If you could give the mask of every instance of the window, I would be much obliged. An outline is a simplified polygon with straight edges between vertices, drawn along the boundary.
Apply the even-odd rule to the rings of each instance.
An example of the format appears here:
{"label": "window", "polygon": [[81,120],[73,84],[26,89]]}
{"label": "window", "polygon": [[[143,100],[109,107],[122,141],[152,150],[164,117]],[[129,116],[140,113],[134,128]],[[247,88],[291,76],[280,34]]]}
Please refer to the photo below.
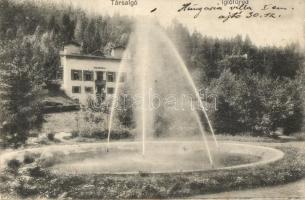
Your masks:
{"label": "window", "polygon": [[93,87],[85,87],[85,92],[88,93],[92,94],[93,92]]}
{"label": "window", "polygon": [[71,70],[71,79],[74,80],[82,80],[82,71],[80,70]]}
{"label": "window", "polygon": [[114,88],[110,87],[108,88],[107,89],[107,93],[109,94],[113,94],[114,92]]}
{"label": "window", "polygon": [[84,77],[84,81],[93,81],[93,71],[84,71],[83,73]]}
{"label": "window", "polygon": [[81,93],[81,87],[79,86],[72,86],[72,93]]}
{"label": "window", "polygon": [[107,81],[110,82],[115,82],[115,72],[107,72]]}
{"label": "window", "polygon": [[97,76],[96,80],[101,81],[103,80],[103,72],[98,71],[97,73],[96,71],[96,76]]}

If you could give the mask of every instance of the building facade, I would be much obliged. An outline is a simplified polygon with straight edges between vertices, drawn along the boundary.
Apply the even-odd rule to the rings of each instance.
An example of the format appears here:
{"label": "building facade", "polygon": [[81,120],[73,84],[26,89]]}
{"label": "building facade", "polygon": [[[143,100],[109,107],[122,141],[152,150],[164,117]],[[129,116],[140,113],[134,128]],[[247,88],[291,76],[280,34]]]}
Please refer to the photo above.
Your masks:
{"label": "building facade", "polygon": [[[103,99],[107,96],[113,95],[115,90],[115,86],[119,68],[122,58],[124,52],[124,48],[120,47],[112,49],[111,56],[103,56],[87,55],[81,54],[79,45],[75,43],[70,43],[65,45],[63,51],[60,52],[60,56],[62,76],[62,83],[61,88],[65,91],[66,95],[82,104],[87,104],[88,99],[94,99],[99,98]],[[124,82],[125,77],[126,73],[123,72],[119,82],[120,83]]]}

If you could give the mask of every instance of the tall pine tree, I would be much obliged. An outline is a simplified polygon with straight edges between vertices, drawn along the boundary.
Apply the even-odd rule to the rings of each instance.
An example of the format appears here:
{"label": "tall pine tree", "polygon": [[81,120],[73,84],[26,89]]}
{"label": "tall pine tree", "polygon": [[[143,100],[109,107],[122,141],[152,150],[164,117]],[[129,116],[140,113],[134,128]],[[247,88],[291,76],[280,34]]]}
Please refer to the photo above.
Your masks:
{"label": "tall pine tree", "polygon": [[20,41],[13,41],[1,47],[0,60],[0,105],[0,137],[4,146],[9,146],[18,147],[25,143],[31,129],[40,127],[43,121],[43,116],[41,111],[41,107],[39,99],[39,94],[40,88],[35,79],[35,69],[37,69],[36,63],[29,62],[29,60],[33,60],[31,53],[29,53],[29,45],[24,44]]}

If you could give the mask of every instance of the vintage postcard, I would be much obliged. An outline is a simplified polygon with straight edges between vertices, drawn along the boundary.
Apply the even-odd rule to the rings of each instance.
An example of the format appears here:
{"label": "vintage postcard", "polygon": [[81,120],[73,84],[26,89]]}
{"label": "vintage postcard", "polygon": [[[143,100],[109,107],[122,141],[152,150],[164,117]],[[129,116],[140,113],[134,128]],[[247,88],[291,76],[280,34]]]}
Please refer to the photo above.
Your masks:
{"label": "vintage postcard", "polygon": [[31,199],[37,200],[62,199],[252,199],[305,199],[305,0],[0,0],[0,200]]}

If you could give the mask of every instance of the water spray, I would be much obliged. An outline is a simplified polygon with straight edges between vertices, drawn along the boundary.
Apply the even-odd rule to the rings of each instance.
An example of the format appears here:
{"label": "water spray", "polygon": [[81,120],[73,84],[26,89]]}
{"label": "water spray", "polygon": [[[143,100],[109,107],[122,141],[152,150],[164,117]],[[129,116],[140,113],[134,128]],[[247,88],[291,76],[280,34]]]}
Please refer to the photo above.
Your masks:
{"label": "water spray", "polygon": [[[171,48],[174,52],[175,56],[180,64],[180,66],[191,86],[194,92],[199,103],[199,105],[205,116],[207,120],[209,127],[210,130],[212,134],[213,139],[217,148],[219,148],[219,147],[214,131],[208,116],[204,106],[198,90],[184,62],[178,52],[174,45],[169,38],[166,37],[165,33],[162,32],[160,35],[162,36],[164,40]],[[202,122],[198,123],[201,124],[201,123]]]}
{"label": "water spray", "polygon": [[[120,86],[120,82],[119,84],[122,75],[122,71],[125,67],[124,68],[125,64],[124,62],[121,62],[119,67],[118,76],[116,78],[115,89],[114,93],[114,97],[112,101],[111,106],[110,114],[108,126],[107,143],[106,153],[107,152],[109,151],[110,139],[112,129],[114,113],[115,109],[115,105],[118,99],[118,95]],[[124,52],[123,58],[125,57],[125,53]]]}

